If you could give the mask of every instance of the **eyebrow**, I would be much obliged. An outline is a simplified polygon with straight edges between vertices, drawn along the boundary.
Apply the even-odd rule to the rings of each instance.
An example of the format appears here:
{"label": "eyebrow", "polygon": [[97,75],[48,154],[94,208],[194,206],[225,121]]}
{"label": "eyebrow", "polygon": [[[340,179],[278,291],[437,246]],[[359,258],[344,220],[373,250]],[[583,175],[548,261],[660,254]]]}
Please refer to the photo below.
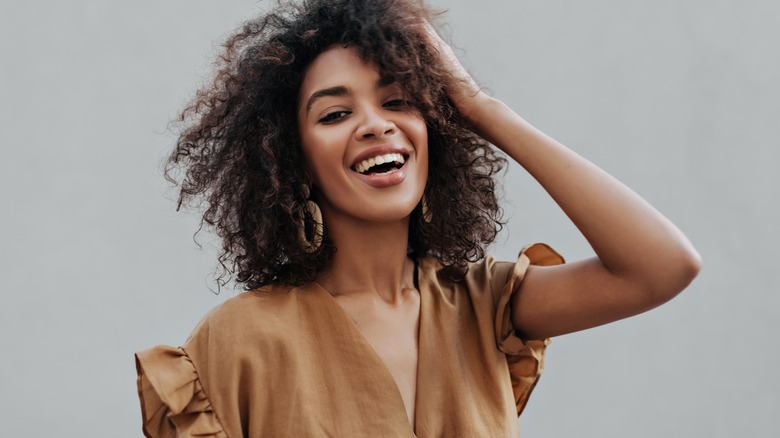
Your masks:
{"label": "eyebrow", "polygon": [[[344,86],[335,86],[333,87],[327,88],[320,90],[314,92],[308,100],[306,106],[306,112],[308,113],[311,107],[316,100],[322,97],[329,96],[344,96],[350,91]],[[376,86],[379,88],[384,88],[396,83],[392,78],[384,77],[378,80]]]}
{"label": "eyebrow", "polygon": [[311,107],[316,100],[322,97],[329,96],[342,96],[348,94],[348,89],[344,86],[337,86],[333,87],[327,88],[314,92],[308,100],[306,106],[306,112],[308,113]]}

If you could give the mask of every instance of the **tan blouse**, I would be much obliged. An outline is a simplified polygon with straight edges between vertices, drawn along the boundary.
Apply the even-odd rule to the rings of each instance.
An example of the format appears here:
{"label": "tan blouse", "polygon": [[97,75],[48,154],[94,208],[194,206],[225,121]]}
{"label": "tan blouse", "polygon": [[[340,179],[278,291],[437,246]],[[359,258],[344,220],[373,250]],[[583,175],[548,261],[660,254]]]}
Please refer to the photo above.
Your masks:
{"label": "tan blouse", "polygon": [[563,263],[563,259],[546,245],[536,244],[523,249],[516,263],[496,262],[490,257],[483,262],[471,265],[464,279],[454,282],[434,259],[422,258],[417,261],[418,286],[421,297],[415,426],[410,425],[399,390],[384,363],[335,299],[315,282],[299,287],[272,286],[239,294],[213,309],[204,317],[181,348],[159,346],[136,353],[138,389],[141,402],[144,434],[148,437],[466,437],[518,437],[517,415],[521,412],[542,371],[544,350],[549,341],[524,341],[517,337],[511,324],[509,300],[517,289],[529,264],[550,265]]}

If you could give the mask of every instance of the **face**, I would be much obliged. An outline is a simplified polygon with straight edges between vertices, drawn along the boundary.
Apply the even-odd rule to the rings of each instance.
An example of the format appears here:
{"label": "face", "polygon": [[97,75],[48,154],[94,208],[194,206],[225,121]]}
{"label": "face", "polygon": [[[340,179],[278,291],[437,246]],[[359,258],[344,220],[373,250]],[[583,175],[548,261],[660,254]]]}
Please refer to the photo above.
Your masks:
{"label": "face", "polygon": [[344,218],[378,222],[396,221],[406,218],[420,201],[426,183],[428,166],[427,133],[425,122],[418,111],[407,103],[404,93],[398,84],[381,82],[378,67],[365,63],[353,47],[334,46],[318,56],[307,69],[300,91],[297,116],[306,168],[312,179],[313,192],[327,222]]}

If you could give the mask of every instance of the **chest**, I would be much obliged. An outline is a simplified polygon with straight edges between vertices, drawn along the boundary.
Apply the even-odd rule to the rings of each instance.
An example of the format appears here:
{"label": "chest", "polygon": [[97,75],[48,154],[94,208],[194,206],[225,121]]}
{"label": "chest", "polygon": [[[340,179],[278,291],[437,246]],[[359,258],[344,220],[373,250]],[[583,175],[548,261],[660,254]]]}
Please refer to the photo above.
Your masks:
{"label": "chest", "polygon": [[394,379],[404,403],[410,422],[414,424],[415,403],[417,388],[418,352],[420,309],[420,303],[419,294],[412,294],[403,302],[396,306],[389,306],[369,300],[365,301],[351,300],[339,303],[355,324],[365,340],[373,349]]}
{"label": "chest", "polygon": [[[422,285],[419,305],[404,306],[404,312],[394,313],[340,301],[314,284],[301,293],[282,296],[284,307],[276,305],[273,317],[254,318],[252,331],[232,320],[228,327],[241,329],[228,331],[217,327],[208,327],[208,343],[188,344],[187,349],[203,382],[203,389],[230,436],[375,436],[379,430],[384,437],[422,437],[463,436],[465,431],[481,430],[480,436],[517,436],[515,400],[504,354],[497,350],[493,330],[494,319],[479,320],[475,306],[491,306],[466,297],[457,300]],[[213,356],[202,357],[207,350]]]}

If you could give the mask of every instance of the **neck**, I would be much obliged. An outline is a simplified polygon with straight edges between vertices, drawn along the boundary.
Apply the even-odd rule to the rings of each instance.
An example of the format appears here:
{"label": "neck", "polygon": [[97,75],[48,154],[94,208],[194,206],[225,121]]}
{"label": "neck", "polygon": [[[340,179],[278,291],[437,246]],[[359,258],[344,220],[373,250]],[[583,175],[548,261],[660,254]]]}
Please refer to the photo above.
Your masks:
{"label": "neck", "polygon": [[353,294],[374,293],[389,303],[396,303],[403,298],[403,290],[414,287],[414,262],[407,257],[409,217],[399,221],[380,223],[355,220],[325,220],[327,231],[337,249],[328,266],[319,273],[316,280],[334,296]]}

